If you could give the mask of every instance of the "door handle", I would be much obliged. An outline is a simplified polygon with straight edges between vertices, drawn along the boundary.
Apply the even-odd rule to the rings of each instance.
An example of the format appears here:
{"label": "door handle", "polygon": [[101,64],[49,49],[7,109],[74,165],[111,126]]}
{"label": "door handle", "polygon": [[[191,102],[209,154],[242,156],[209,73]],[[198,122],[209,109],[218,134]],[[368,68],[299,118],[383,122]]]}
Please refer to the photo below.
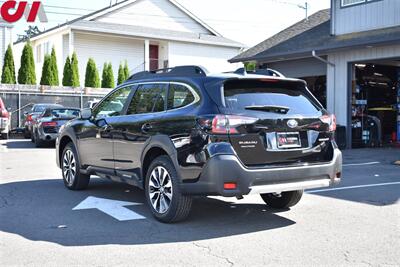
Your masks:
{"label": "door handle", "polygon": [[147,132],[153,128],[151,124],[150,123],[146,123],[144,124],[143,124],[141,129],[142,131],[143,132]]}

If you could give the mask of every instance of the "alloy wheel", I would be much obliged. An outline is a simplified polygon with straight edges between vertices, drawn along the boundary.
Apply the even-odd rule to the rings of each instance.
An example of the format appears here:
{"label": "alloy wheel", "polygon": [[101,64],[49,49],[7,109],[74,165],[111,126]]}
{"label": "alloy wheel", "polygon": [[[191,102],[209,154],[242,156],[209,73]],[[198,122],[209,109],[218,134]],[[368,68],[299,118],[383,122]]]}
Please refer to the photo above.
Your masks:
{"label": "alloy wheel", "polygon": [[74,183],[76,172],[76,163],[74,155],[72,151],[71,150],[67,150],[64,154],[63,161],[63,171],[64,177],[66,181],[70,186]]}
{"label": "alloy wheel", "polygon": [[161,166],[157,166],[157,167],[153,169],[149,181],[148,193],[150,198],[151,203],[153,207],[158,213],[163,214],[167,212],[170,207],[172,202],[173,192],[171,176],[165,168]]}

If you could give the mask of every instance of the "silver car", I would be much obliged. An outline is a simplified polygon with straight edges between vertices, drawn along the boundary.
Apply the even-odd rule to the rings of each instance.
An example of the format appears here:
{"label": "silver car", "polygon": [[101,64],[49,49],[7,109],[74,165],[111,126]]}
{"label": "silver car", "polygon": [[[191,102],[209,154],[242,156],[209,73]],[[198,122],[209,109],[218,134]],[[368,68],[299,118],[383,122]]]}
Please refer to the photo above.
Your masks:
{"label": "silver car", "polygon": [[80,109],[74,108],[47,108],[36,121],[33,125],[32,132],[32,137],[33,141],[37,147],[41,147],[48,143],[54,143],[58,136],[59,130],[65,123],[80,116]]}

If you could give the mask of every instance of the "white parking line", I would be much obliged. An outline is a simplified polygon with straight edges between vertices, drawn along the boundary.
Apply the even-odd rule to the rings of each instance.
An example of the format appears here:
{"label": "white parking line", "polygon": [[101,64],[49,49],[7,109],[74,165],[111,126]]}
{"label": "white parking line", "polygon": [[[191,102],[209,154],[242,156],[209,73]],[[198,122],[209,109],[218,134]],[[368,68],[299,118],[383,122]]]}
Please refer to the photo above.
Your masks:
{"label": "white parking line", "polygon": [[343,164],[343,167],[350,166],[358,166],[369,165],[373,165],[380,164],[380,162],[367,162],[365,163],[361,163],[347,164]]}
{"label": "white parking line", "polygon": [[400,182],[393,182],[389,183],[372,184],[353,186],[343,187],[333,188],[316,190],[306,191],[308,193],[317,193],[322,192],[337,191],[353,189],[361,188],[376,187],[381,186],[396,185],[400,185]]}

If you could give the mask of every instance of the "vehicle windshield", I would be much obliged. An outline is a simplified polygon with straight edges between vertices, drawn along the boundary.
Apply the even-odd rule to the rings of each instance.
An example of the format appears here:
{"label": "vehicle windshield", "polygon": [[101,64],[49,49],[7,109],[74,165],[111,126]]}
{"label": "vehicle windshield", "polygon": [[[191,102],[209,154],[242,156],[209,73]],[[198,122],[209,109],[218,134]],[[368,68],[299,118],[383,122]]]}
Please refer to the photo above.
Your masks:
{"label": "vehicle windshield", "polygon": [[45,111],[44,117],[64,118],[69,118],[67,119],[74,118],[80,116],[80,110],[74,109],[49,109]]}
{"label": "vehicle windshield", "polygon": [[244,80],[242,81],[229,81],[224,85],[225,105],[227,109],[234,111],[246,111],[250,110],[262,112],[277,113],[292,115],[314,115],[322,110],[319,104],[307,90],[303,84],[283,81],[272,81],[270,82],[254,80]]}

